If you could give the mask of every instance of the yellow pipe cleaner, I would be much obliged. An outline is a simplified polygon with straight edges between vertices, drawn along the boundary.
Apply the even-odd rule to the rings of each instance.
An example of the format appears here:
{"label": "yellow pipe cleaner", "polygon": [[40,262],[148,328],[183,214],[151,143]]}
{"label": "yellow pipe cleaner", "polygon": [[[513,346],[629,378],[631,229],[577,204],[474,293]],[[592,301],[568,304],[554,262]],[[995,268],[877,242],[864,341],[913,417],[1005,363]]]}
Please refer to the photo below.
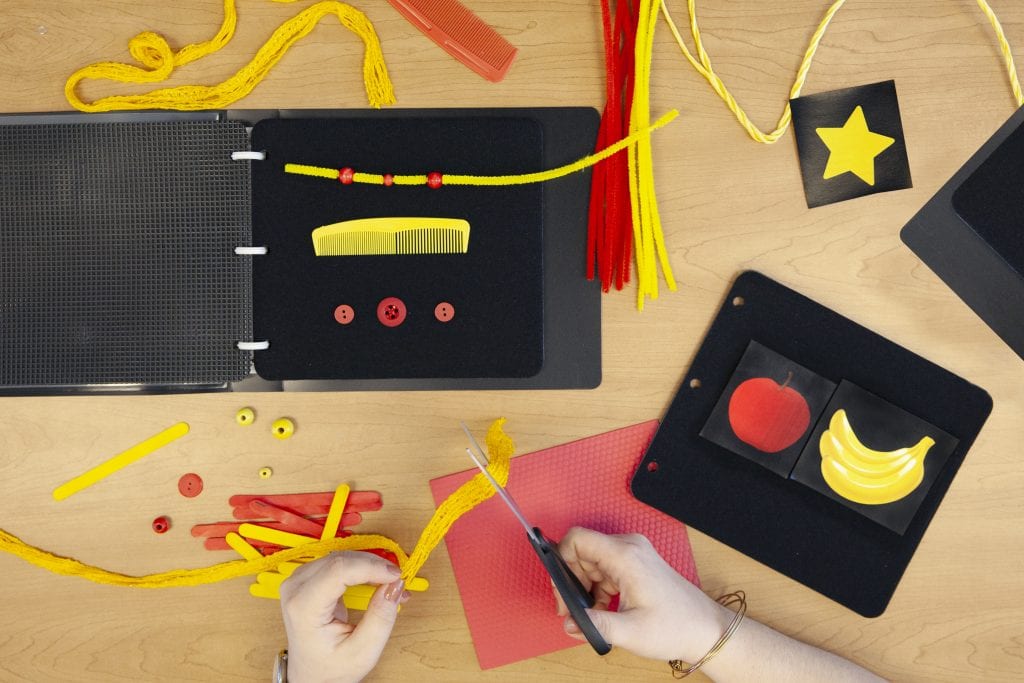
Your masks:
{"label": "yellow pipe cleaner", "polygon": [[[786,131],[791,123],[791,110],[788,100],[774,130],[768,133],[762,132],[749,118],[712,67],[710,59],[703,45],[696,15],[696,0],[687,0],[690,29],[694,42],[696,57],[690,52],[669,12],[666,0],[661,0],[661,11],[683,54],[690,63],[710,84],[752,139],[767,144],[775,143]],[[836,0],[827,10],[810,40],[790,90],[789,99],[798,97],[804,85],[813,59],[829,24],[846,0]],[[976,0],[979,7],[988,19],[995,33],[1007,72],[1014,98],[1018,107],[1024,106],[1024,94],[1021,89],[1011,49],[1000,22],[986,0]]]}
{"label": "yellow pipe cleaner", "polygon": [[[666,125],[678,116],[678,110],[671,110],[646,128],[618,141],[602,150],[571,163],[544,171],[520,174],[488,176],[449,174],[443,174],[443,185],[498,186],[505,186],[536,183],[556,179],[587,168],[596,164],[649,136],[652,132]],[[286,163],[284,169],[286,173],[316,177],[338,181],[340,169],[292,163]],[[415,174],[411,175],[392,175],[393,185],[426,185],[428,178],[427,174]],[[351,180],[355,183],[381,185],[384,180],[384,175],[359,172],[354,172]]]}
{"label": "yellow pipe cleaner", "polygon": [[[59,556],[28,544],[0,528],[0,549],[53,573],[87,579],[96,583],[139,588],[163,588],[204,585],[274,570],[284,562],[320,557],[332,551],[382,549],[395,553],[402,571],[402,578],[408,581],[415,577],[431,553],[457,519],[480,503],[494,495],[494,489],[482,473],[478,473],[441,503],[424,529],[411,555],[407,555],[394,540],[381,535],[357,534],[344,538],[335,538],[281,551],[272,555],[250,560],[240,559],[202,568],[173,570],[144,576],[131,576],[88,565],[71,558]],[[514,444],[502,429],[506,419],[502,418],[493,422],[488,431],[486,442],[490,462],[487,469],[502,486],[507,483]]]}
{"label": "yellow pipe cleaner", "polygon": [[[150,109],[198,110],[223,108],[249,94],[264,78],[293,44],[311,32],[324,16],[335,14],[342,25],[358,35],[365,44],[363,75],[369,104],[376,108],[395,102],[393,90],[384,60],[379,40],[370,21],[362,12],[347,4],[330,0],[319,2],[309,7],[279,27],[248,64],[227,80],[214,86],[188,85],[158,89],[144,94],[108,96],[92,102],[82,101],[77,92],[78,84],[87,79],[104,79],[124,83],[157,83],[168,79],[176,68],[218,51],[230,41],[234,34],[237,22],[235,0],[224,0],[224,20],[217,34],[208,41],[188,45],[174,53],[164,37],[154,32],[142,32],[129,41],[129,52],[141,66],[112,62],[100,62],[83,67],[70,76],[65,85],[65,97],[74,108],[87,112]],[[273,0],[287,4],[295,0]]]}

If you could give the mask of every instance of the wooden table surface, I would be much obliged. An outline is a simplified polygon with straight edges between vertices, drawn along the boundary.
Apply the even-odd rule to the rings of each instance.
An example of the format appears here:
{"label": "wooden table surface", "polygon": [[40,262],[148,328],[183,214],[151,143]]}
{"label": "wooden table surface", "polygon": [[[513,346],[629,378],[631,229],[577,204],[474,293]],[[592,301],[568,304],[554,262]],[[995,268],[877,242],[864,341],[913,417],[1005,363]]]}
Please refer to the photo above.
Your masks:
{"label": "wooden table surface", "polygon": [[[682,287],[636,312],[632,290],[603,297],[604,383],[594,391],[331,393],[0,399],[0,527],[46,549],[129,574],[201,566],[218,559],[187,533],[192,524],[226,518],[231,493],[327,490],[342,481],[381,492],[386,505],[361,527],[389,534],[410,550],[433,510],[428,479],[467,467],[458,418],[479,430],[501,415],[521,454],[662,415],[732,279],[743,269],[757,269],[989,390],[996,408],[944,500],[884,616],[867,620],[697,532],[690,534],[704,586],[712,594],[743,587],[753,616],[793,636],[840,653],[888,677],[903,680],[1009,680],[1024,677],[1024,526],[1024,472],[1019,445],[1024,422],[1024,365],[897,237],[903,224],[1015,109],[991,29],[973,0],[853,0],[838,13],[810,73],[806,94],[895,78],[915,187],[810,210],[804,202],[792,132],[772,147],[750,141],[715,94],[684,60],[660,21],[654,51],[652,113],[680,108],[681,118],[657,135],[654,146],[658,193],[671,261]],[[1,556],[0,680],[265,680],[284,637],[277,603],[249,598],[245,579],[202,588],[149,591],[107,587],[53,575],[8,556]],[[472,0],[468,4],[520,49],[506,81],[489,84],[448,57],[381,0],[359,2],[379,33],[401,107],[603,105],[603,71],[597,1]],[[176,47],[212,36],[222,17],[218,0],[59,2],[55,0],[5,0],[0,6],[0,109],[12,112],[67,110],[62,88],[67,74],[94,60],[127,60],[126,40],[143,29],[158,30]],[[583,646],[486,672],[479,672],[447,554],[441,545],[423,569],[433,587],[406,605],[375,680],[669,680],[667,666],[619,651],[598,659]],[[722,77],[754,120],[770,128],[779,116],[809,36],[826,8],[826,0],[705,0],[699,4],[706,45]],[[325,19],[238,108],[363,107],[359,40]],[[231,75],[298,6],[241,0],[238,36],[220,53],[184,68],[171,83],[214,83]],[[60,504],[49,496],[55,485],[178,420],[192,425],[187,438]],[[991,0],[1019,57],[1024,58],[1024,3]],[[207,489],[195,500],[179,497],[175,481],[188,470],[202,473]],[[270,438],[269,422],[284,415],[295,418],[299,431],[288,442]],[[260,415],[253,429],[236,427],[233,414],[247,404]],[[137,90],[92,83],[83,88],[86,98]],[[171,516],[175,528],[160,537],[149,530],[150,521],[162,513]],[[685,2],[671,0],[678,21],[685,18]],[[274,467],[270,482],[256,477],[261,466]]]}

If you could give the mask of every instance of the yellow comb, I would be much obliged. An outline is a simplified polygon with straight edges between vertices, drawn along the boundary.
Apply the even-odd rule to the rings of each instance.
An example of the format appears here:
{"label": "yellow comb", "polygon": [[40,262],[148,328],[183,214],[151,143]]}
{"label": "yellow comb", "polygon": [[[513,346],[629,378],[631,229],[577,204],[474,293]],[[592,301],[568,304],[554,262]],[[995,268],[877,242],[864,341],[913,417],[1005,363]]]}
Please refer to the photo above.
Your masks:
{"label": "yellow comb", "polygon": [[383,217],[351,220],[320,227],[311,232],[316,256],[330,256],[467,253],[470,227],[466,220],[448,218],[400,217]]}

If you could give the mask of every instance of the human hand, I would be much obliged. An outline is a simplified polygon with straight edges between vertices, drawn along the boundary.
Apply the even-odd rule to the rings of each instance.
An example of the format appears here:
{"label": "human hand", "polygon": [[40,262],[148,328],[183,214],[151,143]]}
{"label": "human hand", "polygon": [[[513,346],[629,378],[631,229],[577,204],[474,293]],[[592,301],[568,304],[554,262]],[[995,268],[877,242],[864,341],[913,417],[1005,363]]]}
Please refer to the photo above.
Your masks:
{"label": "human hand", "polygon": [[[349,551],[334,553],[300,567],[280,586],[280,600],[288,644],[288,680],[292,683],[347,683],[359,681],[371,671],[378,661],[394,625],[399,604],[409,599],[397,566],[370,553]],[[358,625],[348,624],[348,611],[339,600],[347,587],[359,584],[375,584],[379,585]]]}
{"label": "human hand", "polygon": [[[576,526],[568,531],[559,544],[559,551],[565,561],[595,598],[595,607],[587,611],[598,630],[608,642],[644,657],[668,660],[696,661],[712,647],[731,621],[734,614],[717,603],[680,575],[660,557],[648,539],[638,534],[610,536]],[[565,621],[566,633],[579,639],[584,639],[577,625],[568,616]],[[610,601],[615,594],[619,594],[618,612],[607,611]],[[556,592],[558,615],[567,616],[567,609]]]}

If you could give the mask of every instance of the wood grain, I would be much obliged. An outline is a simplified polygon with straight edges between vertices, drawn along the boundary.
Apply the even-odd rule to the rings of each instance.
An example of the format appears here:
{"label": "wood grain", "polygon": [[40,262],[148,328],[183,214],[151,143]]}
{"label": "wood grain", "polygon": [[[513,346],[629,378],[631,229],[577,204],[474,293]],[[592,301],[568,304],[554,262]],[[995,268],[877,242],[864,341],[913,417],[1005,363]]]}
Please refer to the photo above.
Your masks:
{"label": "wood grain", "polygon": [[[45,548],[128,574],[207,564],[217,558],[186,532],[192,524],[228,518],[231,493],[329,490],[341,481],[383,493],[384,510],[367,514],[362,529],[388,533],[410,549],[433,509],[427,480],[467,467],[458,418],[479,429],[503,414],[520,453],[661,416],[732,279],[742,269],[755,268],[988,389],[996,402],[993,414],[957,477],[884,617],[867,621],[697,532],[691,535],[704,584],[711,593],[744,587],[752,616],[899,680],[1018,680],[1024,676],[1024,550],[1019,436],[1024,425],[1024,364],[898,240],[899,228],[1015,109],[991,30],[972,0],[852,0],[836,17],[808,78],[807,93],[894,78],[900,98],[914,188],[810,210],[805,206],[791,133],[773,147],[752,143],[704,81],[686,64],[662,23],[656,36],[652,112],[678,107],[683,116],[657,136],[654,149],[659,197],[672,263],[682,287],[635,312],[632,291],[604,297],[604,382],[597,391],[388,393],[0,399],[0,527]],[[0,680],[150,681],[265,680],[284,637],[276,603],[249,598],[244,580],[205,588],[152,591],[117,589],[54,576],[6,556],[0,558],[4,584],[0,626]],[[599,11],[594,0],[475,0],[466,3],[521,50],[505,82],[492,85],[458,64],[410,26],[383,0],[359,2],[378,30],[401,107],[603,105]],[[0,87],[6,112],[65,110],[63,82],[74,69],[96,60],[127,59],[126,40],[143,29],[159,30],[177,47],[213,35],[222,15],[217,0],[58,2],[54,0],[6,0],[0,7]],[[374,680],[668,680],[667,666],[617,651],[602,660],[579,648],[480,673],[443,546],[422,570],[433,586],[406,606]],[[807,39],[827,5],[824,0],[705,0],[698,4],[706,44],[716,68],[753,119],[770,129],[780,113]],[[239,107],[364,107],[358,39],[325,19]],[[213,83],[233,73],[298,6],[241,0],[238,37],[219,54],[185,67],[171,83]],[[54,486],[180,419],[192,425],[188,437],[58,505],[49,495]],[[1010,0],[991,0],[1020,59],[1024,56],[1024,4]],[[202,474],[207,488],[197,499],[178,496],[176,478],[189,470]],[[296,419],[298,433],[288,442],[271,438],[269,423],[285,414]],[[243,404],[257,409],[257,424],[241,429],[232,419]],[[169,514],[175,527],[162,537],[148,530],[154,516]],[[90,83],[82,91],[90,98],[121,91],[108,84]],[[275,468],[269,482],[256,476],[264,464]],[[672,1],[678,21],[686,4]]]}

